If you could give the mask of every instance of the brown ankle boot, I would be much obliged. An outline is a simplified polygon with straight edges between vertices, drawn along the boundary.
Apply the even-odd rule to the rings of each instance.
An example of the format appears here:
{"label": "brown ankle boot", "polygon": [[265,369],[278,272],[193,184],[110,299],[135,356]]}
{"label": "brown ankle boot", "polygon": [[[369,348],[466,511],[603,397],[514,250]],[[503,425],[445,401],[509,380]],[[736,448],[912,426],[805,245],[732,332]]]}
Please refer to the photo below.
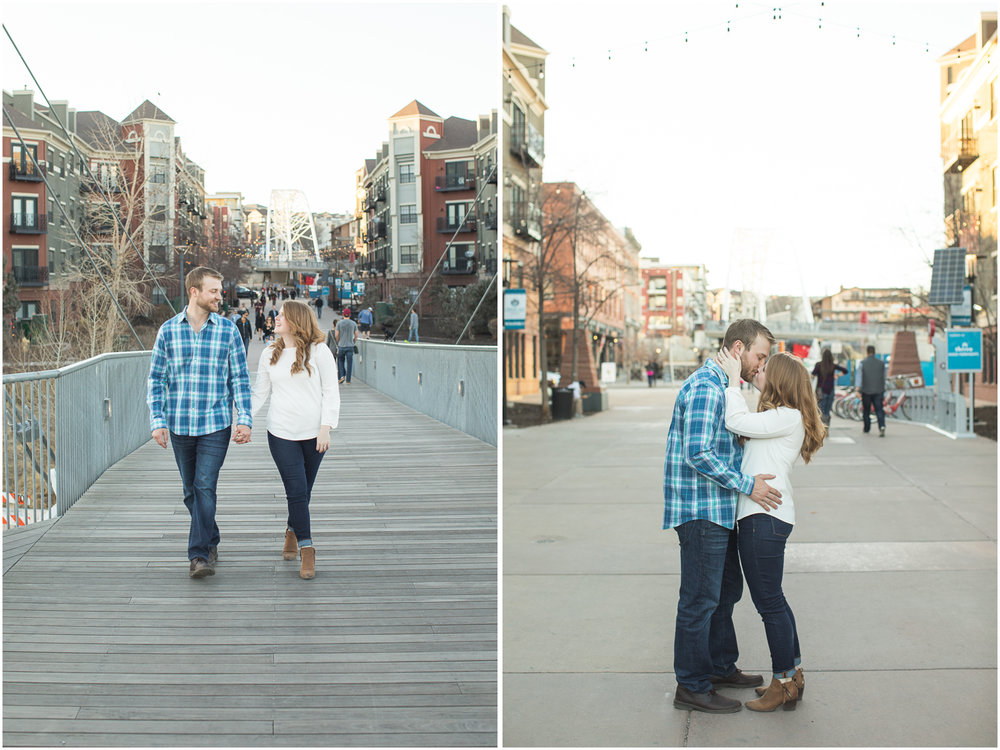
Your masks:
{"label": "brown ankle boot", "polygon": [[[798,690],[798,694],[795,700],[801,700],[804,692],[804,675],[801,668],[796,668],[793,679]],[[765,687],[759,687],[755,689],[757,695],[762,696],[769,689]]]}
{"label": "brown ankle boot", "polygon": [[745,704],[748,709],[761,712],[770,712],[775,710],[778,706],[782,706],[784,710],[795,710],[798,691],[793,679],[783,683],[776,678],[772,677],[772,681],[762,696],[756,700],[750,701]]}
{"label": "brown ankle boot", "polygon": [[283,559],[288,560],[295,560],[297,556],[298,550],[297,540],[294,532],[286,529],[284,544],[282,555]]}
{"label": "brown ankle boot", "polygon": [[315,548],[311,546],[300,548],[301,560],[300,577],[303,579],[311,579],[315,577]]}

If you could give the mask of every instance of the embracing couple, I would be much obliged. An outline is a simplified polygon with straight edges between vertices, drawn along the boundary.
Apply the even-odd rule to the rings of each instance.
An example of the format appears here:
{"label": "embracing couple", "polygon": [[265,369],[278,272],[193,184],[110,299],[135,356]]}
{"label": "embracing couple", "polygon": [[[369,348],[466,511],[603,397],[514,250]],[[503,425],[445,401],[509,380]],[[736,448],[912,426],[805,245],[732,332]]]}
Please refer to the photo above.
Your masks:
{"label": "embracing couple", "polygon": [[[664,471],[665,529],[675,528],[681,547],[681,576],[674,642],[674,667],[677,684],[674,707],[720,714],[740,711],[742,703],[716,693],[716,687],[757,688],[758,698],[745,703],[753,711],[792,710],[805,689],[795,618],[781,590],[785,545],[794,525],[794,507],[789,477],[793,463],[800,455],[807,464],[826,436],[809,374],[801,360],[783,352],[768,356],[775,341],[768,329],[753,319],[734,321],[725,334],[722,350],[686,380],[677,395],[668,437]],[[763,621],[771,657],[772,679],[766,688],[762,676],[745,674],[737,668],[738,646],[731,613],[741,597],[745,577],[754,604]],[[756,414],[750,412],[740,389],[741,378],[760,390]]]}

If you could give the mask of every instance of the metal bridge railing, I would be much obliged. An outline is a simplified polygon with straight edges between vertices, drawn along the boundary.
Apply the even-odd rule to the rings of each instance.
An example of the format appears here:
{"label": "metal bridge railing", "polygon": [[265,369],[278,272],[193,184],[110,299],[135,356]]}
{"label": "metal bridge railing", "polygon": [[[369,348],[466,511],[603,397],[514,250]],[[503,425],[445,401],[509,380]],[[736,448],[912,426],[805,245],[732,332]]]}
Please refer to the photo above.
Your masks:
{"label": "metal bridge railing", "polygon": [[145,398],[151,351],[106,354],[55,370],[4,375],[3,448],[3,526],[7,529],[60,516],[75,503],[106,469],[150,439],[149,421]]}

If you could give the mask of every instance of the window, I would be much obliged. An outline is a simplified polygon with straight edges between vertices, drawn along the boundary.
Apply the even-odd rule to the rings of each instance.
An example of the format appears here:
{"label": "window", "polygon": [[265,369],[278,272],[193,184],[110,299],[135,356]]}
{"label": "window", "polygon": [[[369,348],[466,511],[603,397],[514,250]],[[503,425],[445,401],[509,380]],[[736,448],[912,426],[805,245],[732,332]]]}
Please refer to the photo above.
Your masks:
{"label": "window", "polygon": [[418,246],[415,244],[408,244],[406,245],[400,245],[400,264],[418,264]]}
{"label": "window", "polygon": [[152,168],[152,173],[150,179],[150,183],[166,183],[166,170],[165,166],[155,165]]}
{"label": "window", "polygon": [[415,204],[402,204],[400,207],[400,224],[413,224],[417,223],[417,213]]}
{"label": "window", "polygon": [[164,159],[169,158],[169,152],[168,145],[165,143],[157,141],[152,141],[149,145],[149,155],[153,158],[162,158]]}
{"label": "window", "polygon": [[13,225],[16,227],[33,227],[37,226],[37,197],[12,197],[12,203]]}
{"label": "window", "polygon": [[399,168],[399,182],[402,184],[415,182],[415,172],[413,164],[401,164]]}
{"label": "window", "polygon": [[37,162],[37,146],[28,144],[24,147],[19,143],[12,145],[12,160],[16,166],[17,171],[22,174],[34,174],[35,167],[31,157],[34,156]]}
{"label": "window", "polygon": [[511,147],[519,149],[522,144],[526,141],[526,120],[524,111],[515,105],[513,105],[511,131]]}
{"label": "window", "polygon": [[461,187],[466,185],[471,174],[472,169],[471,162],[467,161],[459,161],[455,162],[447,162],[445,166],[446,176],[446,187]]}
{"label": "window", "polygon": [[511,206],[510,215],[512,219],[516,219],[523,210],[524,201],[525,199],[525,191],[520,185],[513,184],[510,191],[511,201],[510,200]]}
{"label": "window", "polygon": [[151,219],[154,221],[167,221],[167,207],[164,205],[157,205],[156,207],[155,205],[151,214]]}
{"label": "window", "polygon": [[449,203],[446,208],[447,222],[448,228],[456,228],[464,222],[468,209],[469,203],[463,202],[461,203]]}
{"label": "window", "polygon": [[22,302],[21,307],[17,310],[16,319],[21,320],[27,320],[34,316],[39,314],[39,303],[35,301],[31,301],[29,302]]}

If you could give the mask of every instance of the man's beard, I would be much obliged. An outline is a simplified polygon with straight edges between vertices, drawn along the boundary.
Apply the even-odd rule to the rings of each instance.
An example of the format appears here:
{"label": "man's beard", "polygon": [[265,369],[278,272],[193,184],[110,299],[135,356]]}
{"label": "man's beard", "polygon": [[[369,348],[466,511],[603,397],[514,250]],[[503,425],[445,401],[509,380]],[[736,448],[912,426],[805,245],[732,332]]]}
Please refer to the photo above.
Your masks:
{"label": "man's beard", "polygon": [[752,364],[748,364],[745,358],[746,355],[741,355],[740,359],[741,365],[741,379],[749,383],[753,377],[753,368]]}

